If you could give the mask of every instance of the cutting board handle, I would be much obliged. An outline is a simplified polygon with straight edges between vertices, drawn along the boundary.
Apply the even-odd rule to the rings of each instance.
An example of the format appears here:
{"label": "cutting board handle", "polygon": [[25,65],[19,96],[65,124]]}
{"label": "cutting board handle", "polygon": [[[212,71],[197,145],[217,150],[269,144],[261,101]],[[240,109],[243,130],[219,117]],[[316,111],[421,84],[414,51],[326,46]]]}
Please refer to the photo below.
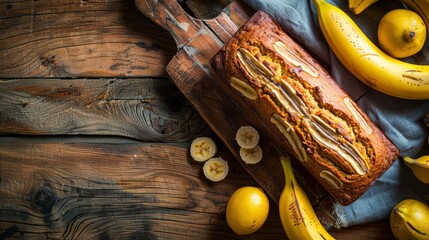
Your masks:
{"label": "cutting board handle", "polygon": [[190,16],[184,10],[176,0],[136,0],[135,3],[136,7],[147,17],[168,31],[173,37],[176,43],[179,48],[188,42],[200,30],[202,25],[202,21],[194,18]]}

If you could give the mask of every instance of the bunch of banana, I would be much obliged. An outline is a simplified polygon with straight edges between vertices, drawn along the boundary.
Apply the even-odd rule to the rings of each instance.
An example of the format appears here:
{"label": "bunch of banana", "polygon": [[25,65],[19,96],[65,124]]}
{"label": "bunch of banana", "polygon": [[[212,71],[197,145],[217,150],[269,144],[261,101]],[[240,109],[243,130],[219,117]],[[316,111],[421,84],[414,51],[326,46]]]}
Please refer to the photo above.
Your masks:
{"label": "bunch of banana", "polygon": [[403,156],[404,163],[410,168],[415,176],[421,181],[426,184],[429,184],[429,155],[425,155],[420,157],[416,159],[406,156]]}
{"label": "bunch of banana", "polygon": [[381,50],[368,38],[351,18],[343,11],[337,7],[323,0],[313,0],[317,8],[319,24],[326,40],[333,51],[342,64],[356,77],[369,86],[379,91],[392,96],[407,99],[429,99],[429,65],[417,65],[401,61],[388,55]]}
{"label": "bunch of banana", "polygon": [[334,239],[324,228],[317,217],[311,204],[306,194],[302,188],[297,182],[292,169],[290,158],[282,156],[280,158],[283,168],[285,176],[285,185],[279,201],[279,209],[281,221],[288,238],[292,240],[298,239],[309,240],[322,240]]}
{"label": "bunch of banana", "polygon": [[[418,13],[425,23],[426,26],[429,30],[429,0],[399,0],[408,6],[411,9],[417,13]],[[355,14],[359,14],[363,11],[368,7],[379,0],[349,0],[348,2],[350,10],[352,10]]]}

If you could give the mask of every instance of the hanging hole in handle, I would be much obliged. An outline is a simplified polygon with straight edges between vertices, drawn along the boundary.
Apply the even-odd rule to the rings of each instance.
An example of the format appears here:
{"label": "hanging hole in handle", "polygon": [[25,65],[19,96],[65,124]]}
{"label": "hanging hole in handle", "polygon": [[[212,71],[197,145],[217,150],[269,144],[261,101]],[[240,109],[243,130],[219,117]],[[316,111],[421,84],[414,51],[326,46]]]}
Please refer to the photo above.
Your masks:
{"label": "hanging hole in handle", "polygon": [[209,19],[217,17],[223,10],[228,4],[232,2],[232,0],[177,0],[178,2],[186,13],[191,16],[198,19]]}

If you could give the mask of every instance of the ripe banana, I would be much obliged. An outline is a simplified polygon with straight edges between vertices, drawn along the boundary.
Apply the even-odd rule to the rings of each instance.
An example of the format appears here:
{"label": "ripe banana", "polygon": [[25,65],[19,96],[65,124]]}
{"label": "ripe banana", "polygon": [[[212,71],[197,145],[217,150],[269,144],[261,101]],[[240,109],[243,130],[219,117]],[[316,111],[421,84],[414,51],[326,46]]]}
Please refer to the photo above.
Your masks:
{"label": "ripe banana", "polygon": [[247,164],[255,164],[259,163],[262,159],[263,155],[262,149],[258,144],[257,146],[251,149],[241,148],[240,149],[239,153],[242,160]]}
{"label": "ripe banana", "polygon": [[348,1],[349,7],[349,9],[355,13],[355,14],[359,14],[368,7],[374,3],[378,1],[379,0],[350,0]]}
{"label": "ripe banana", "polygon": [[222,180],[227,176],[229,171],[229,167],[226,161],[221,158],[211,158],[205,162],[203,168],[203,172],[206,178],[214,182],[218,182]]}
{"label": "ripe banana", "polygon": [[250,126],[241,126],[238,130],[236,134],[236,140],[238,144],[241,148],[251,149],[257,146],[259,142],[259,134],[257,130],[254,127]]}
{"label": "ripe banana", "polygon": [[390,224],[392,232],[396,239],[407,240],[429,240],[429,206],[417,200],[413,199],[405,199],[396,205],[392,210],[390,216]]}
{"label": "ripe banana", "polygon": [[[408,6],[411,9],[417,13],[418,13],[425,23],[426,26],[429,30],[429,0],[399,0]],[[349,7],[355,14],[359,14],[360,13],[368,7],[379,0],[349,0]]]}
{"label": "ripe banana", "polygon": [[215,155],[217,151],[217,147],[215,143],[211,138],[205,137],[200,137],[195,139],[194,139],[190,147],[190,152],[191,156],[195,161],[199,162],[203,162],[211,158]]}
{"label": "ripe banana", "polygon": [[298,239],[309,240],[322,240],[334,239],[324,228],[317,217],[311,204],[306,194],[302,188],[297,182],[292,169],[290,158],[282,156],[280,158],[283,168],[285,176],[285,185],[280,197],[279,204],[280,217],[284,229],[288,238],[292,240]]}
{"label": "ripe banana", "polygon": [[369,86],[379,91],[392,96],[407,99],[429,99],[429,65],[417,65],[401,61],[390,56],[385,53],[372,43],[351,18],[347,14],[337,7],[323,0],[313,0],[318,12],[318,18],[321,29],[329,45],[342,64],[356,77]]}
{"label": "ripe banana", "polygon": [[410,158],[412,157],[404,156],[402,157],[405,163],[412,171],[415,176],[421,181],[426,184],[429,184],[429,155],[425,155],[420,157],[416,159]]}

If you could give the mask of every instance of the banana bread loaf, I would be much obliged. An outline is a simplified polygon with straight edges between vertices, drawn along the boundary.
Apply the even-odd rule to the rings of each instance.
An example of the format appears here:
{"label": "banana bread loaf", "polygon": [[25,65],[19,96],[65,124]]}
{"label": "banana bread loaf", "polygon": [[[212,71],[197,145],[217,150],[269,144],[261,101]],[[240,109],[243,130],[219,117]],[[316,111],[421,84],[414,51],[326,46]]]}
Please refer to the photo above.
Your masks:
{"label": "banana bread loaf", "polygon": [[251,119],[257,119],[254,125],[259,127],[261,132],[266,133],[275,146],[295,156],[299,161],[326,189],[341,204],[348,205],[361,196],[382,173],[386,171],[399,155],[399,151],[393,144],[321,66],[301,47],[282,30],[268,14],[259,11],[247,22],[215,56],[211,62],[212,71],[216,74],[215,81]]}

